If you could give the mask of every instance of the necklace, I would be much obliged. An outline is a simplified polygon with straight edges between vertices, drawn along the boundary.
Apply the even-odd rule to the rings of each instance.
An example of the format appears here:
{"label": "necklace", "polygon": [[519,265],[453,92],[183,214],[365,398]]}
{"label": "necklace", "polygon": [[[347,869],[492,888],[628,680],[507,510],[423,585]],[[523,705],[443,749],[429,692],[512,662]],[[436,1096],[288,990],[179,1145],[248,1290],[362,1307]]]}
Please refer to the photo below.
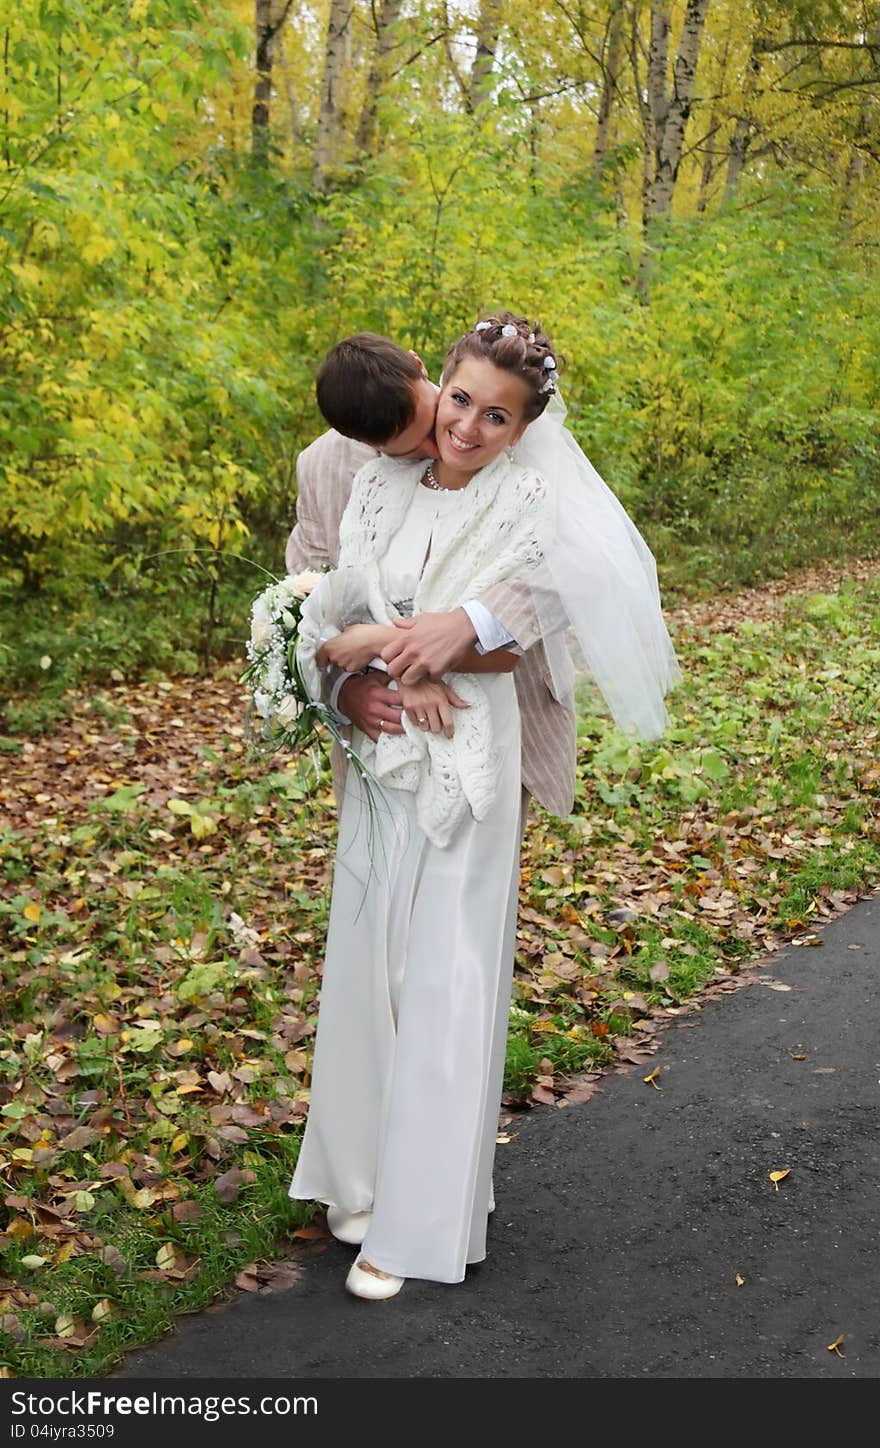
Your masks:
{"label": "necklace", "polygon": [[434,473],[431,461],[429,460],[426,465],[425,476],[428,486],[434,490],[443,491],[447,491],[454,490],[444,487],[437,479]]}

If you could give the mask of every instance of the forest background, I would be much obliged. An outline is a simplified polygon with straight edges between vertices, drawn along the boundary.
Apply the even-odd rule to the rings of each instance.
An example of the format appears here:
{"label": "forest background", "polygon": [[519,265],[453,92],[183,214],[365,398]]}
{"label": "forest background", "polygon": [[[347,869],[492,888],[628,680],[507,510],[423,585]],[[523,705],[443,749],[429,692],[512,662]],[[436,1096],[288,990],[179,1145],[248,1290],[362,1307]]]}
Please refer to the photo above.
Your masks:
{"label": "forest background", "polygon": [[616,0],[326,1],[21,0],[0,23],[0,658],[13,690],[37,688],[49,699],[77,680],[201,666],[213,656],[239,657],[259,563],[278,573],[295,507],[295,455],[323,427],[312,398],[315,366],[339,335],[369,327],[417,348],[436,377],[447,344],[485,308],[506,304],[541,318],[569,362],[563,379],[571,429],[643,528],[657,555],[667,595],[757,580],[818,557],[871,552],[876,545],[880,313],[877,304],[880,6],[861,0],[695,0],[650,4]]}

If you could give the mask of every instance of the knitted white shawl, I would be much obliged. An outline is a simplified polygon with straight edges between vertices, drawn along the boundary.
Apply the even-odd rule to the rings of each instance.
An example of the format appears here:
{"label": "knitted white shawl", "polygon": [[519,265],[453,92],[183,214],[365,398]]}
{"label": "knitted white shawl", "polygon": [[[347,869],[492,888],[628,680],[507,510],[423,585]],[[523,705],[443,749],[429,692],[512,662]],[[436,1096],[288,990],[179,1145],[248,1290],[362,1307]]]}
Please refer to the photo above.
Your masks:
{"label": "knitted white shawl", "polygon": [[[429,557],[415,592],[413,612],[452,610],[500,582],[538,566],[543,555],[542,538],[549,512],[546,483],[537,475],[514,464],[503,454],[473,476],[453,509],[445,510],[434,526]],[[380,784],[415,792],[418,824],[435,844],[444,847],[469,809],[477,821],[485,817],[496,795],[500,762],[493,747],[489,700],[475,675],[453,672],[443,677],[471,707],[456,711],[454,738],[419,730],[403,715],[403,735],[380,735],[377,745],[365,738],[360,758]],[[340,527],[340,549],[337,569],[323,576],[303,605],[298,660],[313,699],[321,698],[321,677],[314,658],[322,644],[353,622],[391,623],[399,615],[383,592],[379,565],[397,531],[402,525],[424,469],[424,463],[402,463],[380,456],[359,470]]]}

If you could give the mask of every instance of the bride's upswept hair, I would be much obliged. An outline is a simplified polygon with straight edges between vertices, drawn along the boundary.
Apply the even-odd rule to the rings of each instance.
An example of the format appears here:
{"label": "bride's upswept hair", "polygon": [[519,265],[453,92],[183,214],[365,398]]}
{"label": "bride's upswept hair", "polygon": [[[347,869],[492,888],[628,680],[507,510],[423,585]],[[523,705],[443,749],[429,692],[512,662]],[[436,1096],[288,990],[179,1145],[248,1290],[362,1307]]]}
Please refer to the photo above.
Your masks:
{"label": "bride's upswept hair", "polygon": [[529,387],[531,394],[526,404],[525,415],[529,422],[541,415],[556,387],[557,374],[563,360],[556,352],[550,338],[540,325],[508,311],[486,315],[451,347],[444,362],[444,380],[466,356],[489,361],[494,365],[522,377]]}

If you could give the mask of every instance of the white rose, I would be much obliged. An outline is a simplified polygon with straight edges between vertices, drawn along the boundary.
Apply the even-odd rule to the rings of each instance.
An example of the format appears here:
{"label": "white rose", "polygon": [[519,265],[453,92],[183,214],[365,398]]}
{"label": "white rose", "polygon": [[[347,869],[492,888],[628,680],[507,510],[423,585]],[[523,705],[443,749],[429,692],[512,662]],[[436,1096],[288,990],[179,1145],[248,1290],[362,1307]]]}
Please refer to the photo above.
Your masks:
{"label": "white rose", "polygon": [[270,644],[272,637],[272,625],[271,620],[264,606],[258,603],[253,609],[251,631],[251,641],[254,648],[261,651]]}
{"label": "white rose", "polygon": [[301,701],[293,695],[288,695],[276,711],[276,718],[278,722],[285,726],[295,723],[302,712],[303,706]]}
{"label": "white rose", "polygon": [[320,581],[321,573],[313,570],[304,570],[290,579],[290,586],[295,595],[300,598],[306,598]]}

